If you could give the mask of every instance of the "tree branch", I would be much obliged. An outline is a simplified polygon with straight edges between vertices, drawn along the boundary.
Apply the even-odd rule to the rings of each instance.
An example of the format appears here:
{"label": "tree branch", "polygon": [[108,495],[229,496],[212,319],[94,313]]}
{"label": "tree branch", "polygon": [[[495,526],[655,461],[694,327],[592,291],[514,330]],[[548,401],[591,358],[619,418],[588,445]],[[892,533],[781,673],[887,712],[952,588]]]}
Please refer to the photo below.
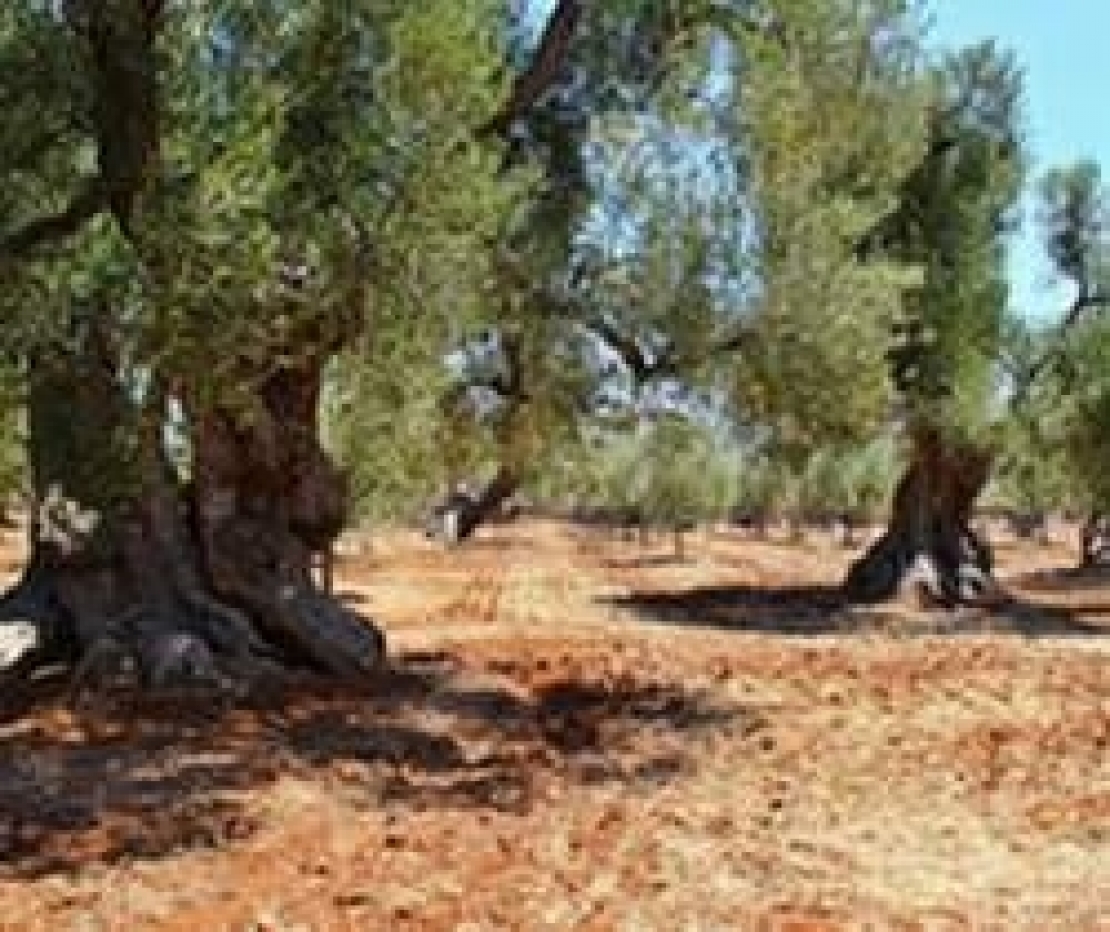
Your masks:
{"label": "tree branch", "polygon": [[1050,364],[1061,357],[1064,351],[1064,339],[1070,330],[1076,326],[1088,310],[1110,306],[1110,292],[1099,290],[1092,290],[1086,286],[1081,286],[1079,291],[1058,328],[1053,344],[1047,349],[1025,370],[1017,384],[1009,408],[1014,411],[1024,405],[1035,382]]}
{"label": "tree branch", "polygon": [[131,0],[124,4],[93,0],[68,0],[65,10],[69,25],[88,45],[94,92],[92,112],[102,190],[124,234],[130,236],[134,207],[149,177],[151,166],[157,158],[160,140],[158,92],[158,64],[154,48],[165,0]]}
{"label": "tree branch", "polygon": [[492,118],[483,128],[484,133],[505,134],[514,122],[531,110],[556,81],[567,58],[571,44],[581,18],[582,4],[579,0],[560,0],[549,18],[538,47],[528,67],[515,78],[509,98],[499,113]]}
{"label": "tree branch", "polygon": [[586,329],[600,339],[619,356],[624,366],[630,371],[636,384],[642,385],[653,379],[665,376],[678,376],[685,369],[698,363],[740,351],[747,346],[752,336],[751,331],[741,330],[710,344],[701,356],[680,353],[672,347],[662,351],[650,359],[636,340],[622,333],[606,320],[600,318],[582,324]]}
{"label": "tree branch", "polygon": [[71,237],[108,206],[107,190],[97,177],[89,182],[83,190],[75,196],[68,206],[58,213],[37,218],[0,240],[0,259],[25,259],[41,246]]}
{"label": "tree branch", "polygon": [[102,0],[68,0],[63,9],[69,26],[88,43],[93,67],[95,133],[98,151],[98,175],[89,181],[66,208],[58,213],[34,219],[0,241],[0,258],[23,259],[45,244],[69,238],[105,209],[112,209],[124,232],[128,233],[134,201],[141,190],[158,147],[157,68],[154,55],[154,44],[165,0],[135,0],[135,5],[122,11]]}
{"label": "tree branch", "polygon": [[638,385],[642,385],[656,374],[655,370],[657,361],[649,362],[638,342],[634,338],[621,333],[618,329],[603,318],[598,318],[584,324],[585,328],[604,342],[606,346],[620,357],[622,364],[631,372],[634,382]]}

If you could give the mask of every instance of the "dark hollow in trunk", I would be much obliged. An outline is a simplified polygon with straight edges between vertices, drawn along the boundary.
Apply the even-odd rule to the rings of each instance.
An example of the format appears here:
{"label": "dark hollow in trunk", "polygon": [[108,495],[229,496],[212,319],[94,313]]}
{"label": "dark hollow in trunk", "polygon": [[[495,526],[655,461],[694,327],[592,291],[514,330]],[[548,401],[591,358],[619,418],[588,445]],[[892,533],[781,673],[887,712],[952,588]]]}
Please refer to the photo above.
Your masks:
{"label": "dark hollow in trunk", "polygon": [[913,456],[896,489],[887,530],[850,569],[843,586],[846,597],[859,602],[878,602],[895,596],[907,580],[913,580],[923,601],[932,607],[950,608],[963,604],[979,604],[997,592],[992,576],[992,554],[987,544],[970,527],[974,503],[989,478],[991,455],[969,444],[946,441],[935,431],[923,431],[915,438]]}
{"label": "dark hollow in trunk", "polygon": [[509,469],[501,468],[487,484],[476,494],[455,488],[443,501],[434,505],[424,527],[426,536],[450,545],[457,545],[471,538],[477,529],[500,513],[520,485],[516,477]]}
{"label": "dark hollow in trunk", "polygon": [[344,521],[347,502],[344,480],[318,444],[316,422],[321,365],[280,368],[256,382],[249,418],[222,411],[196,413],[192,422],[192,482],[183,485],[168,462],[163,448],[164,397],[135,401],[133,390],[122,385],[111,353],[92,333],[77,351],[35,361],[29,388],[30,459],[39,505],[32,551],[22,580],[0,603],[0,669],[17,673],[49,660],[75,661],[75,683],[125,673],[151,687],[185,681],[238,688],[255,677],[293,668],[348,678],[370,672],[382,658],[385,646],[380,632],[316,586],[312,576],[313,555],[330,548]]}

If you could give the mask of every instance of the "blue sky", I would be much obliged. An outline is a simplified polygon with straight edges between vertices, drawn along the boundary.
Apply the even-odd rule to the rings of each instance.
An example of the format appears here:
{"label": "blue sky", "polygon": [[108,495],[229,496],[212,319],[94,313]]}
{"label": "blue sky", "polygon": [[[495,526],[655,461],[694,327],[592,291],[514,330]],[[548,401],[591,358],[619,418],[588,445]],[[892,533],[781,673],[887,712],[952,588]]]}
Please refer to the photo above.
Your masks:
{"label": "blue sky", "polygon": [[[963,45],[994,36],[1002,46],[1012,49],[1026,73],[1026,125],[1035,178],[1048,167],[1086,158],[1097,160],[1110,175],[1110,120],[1105,102],[1110,83],[1110,0],[933,0],[934,42],[944,45]],[[1015,308],[1036,319],[1048,321],[1058,317],[1068,294],[1050,286],[1051,277],[1033,229],[1027,206],[1023,232],[1015,239],[1010,256],[1011,300]]]}

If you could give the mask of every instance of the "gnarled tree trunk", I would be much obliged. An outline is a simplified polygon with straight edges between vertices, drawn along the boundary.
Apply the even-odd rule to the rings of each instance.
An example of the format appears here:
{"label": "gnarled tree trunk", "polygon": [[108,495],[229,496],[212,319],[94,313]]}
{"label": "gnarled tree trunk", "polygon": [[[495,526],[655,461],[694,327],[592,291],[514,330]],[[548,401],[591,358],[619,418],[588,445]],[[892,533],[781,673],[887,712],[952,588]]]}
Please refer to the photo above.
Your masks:
{"label": "gnarled tree trunk", "polygon": [[907,578],[916,577],[920,595],[931,605],[946,607],[978,603],[997,592],[992,580],[992,556],[988,546],[970,526],[974,503],[989,478],[991,459],[990,454],[967,443],[948,441],[935,430],[922,430],[914,437],[913,456],[896,489],[887,530],[851,568],[843,585],[847,597],[869,603],[893,597]]}
{"label": "gnarled tree trunk", "polygon": [[434,506],[425,527],[427,536],[451,545],[458,544],[470,538],[480,527],[494,516],[519,488],[519,482],[516,473],[502,466],[490,481],[475,495],[454,489],[444,500]]}
{"label": "gnarled tree trunk", "polygon": [[316,421],[323,359],[277,369],[257,387],[258,406],[244,419],[222,411],[198,418],[194,447],[192,512],[206,576],[216,596],[246,613],[267,642],[280,647],[282,654],[335,674],[356,675],[375,665],[382,653],[381,635],[316,586],[312,576],[312,554],[330,551],[347,517],[348,498],[346,481],[319,445]]}
{"label": "gnarled tree trunk", "polygon": [[32,552],[22,580],[0,604],[0,669],[19,671],[58,657],[77,662],[75,680],[129,670],[154,687],[181,680],[228,686],[290,666],[349,677],[371,670],[383,657],[381,633],[315,587],[311,574],[312,553],[329,547],[342,526],[346,505],[344,481],[317,443],[316,410],[320,365],[278,369],[256,388],[257,408],[241,418],[224,411],[195,413],[192,425],[193,481],[183,485],[170,466],[163,449],[164,399],[140,399],[119,378],[116,361],[93,326],[75,351],[37,360],[31,375],[29,414],[33,479],[41,502]]}

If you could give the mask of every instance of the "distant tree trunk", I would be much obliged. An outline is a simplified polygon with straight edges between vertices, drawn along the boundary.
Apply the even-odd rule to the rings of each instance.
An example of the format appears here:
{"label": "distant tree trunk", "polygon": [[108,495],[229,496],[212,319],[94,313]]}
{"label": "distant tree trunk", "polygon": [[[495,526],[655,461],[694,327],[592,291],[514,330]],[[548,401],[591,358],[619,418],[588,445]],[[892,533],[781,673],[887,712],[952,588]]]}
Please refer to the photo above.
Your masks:
{"label": "distant tree trunk", "polygon": [[833,516],[829,523],[830,536],[834,545],[846,549],[856,548],[857,544],[856,533],[858,522],[855,516],[847,513],[840,513]]}
{"label": "distant tree trunk", "polygon": [[989,478],[991,455],[966,443],[947,442],[934,430],[922,430],[915,438],[912,458],[896,489],[887,530],[851,568],[843,586],[848,597],[865,602],[880,601],[894,596],[914,568],[921,568],[925,578],[919,580],[931,604],[948,607],[978,602],[995,590],[992,580],[992,557],[988,546],[972,529],[970,523],[975,501]]}
{"label": "distant tree trunk", "polygon": [[769,520],[768,510],[762,507],[746,508],[737,507],[731,510],[728,519],[729,525],[755,540],[765,540],[767,536]]}
{"label": "distant tree trunk", "polygon": [[428,536],[452,545],[461,543],[473,536],[477,529],[493,517],[519,488],[519,479],[513,471],[502,466],[488,483],[476,494],[472,495],[455,490],[433,508],[425,529]]}
{"label": "distant tree trunk", "polygon": [[1081,529],[1081,563],[1082,567],[1104,566],[1110,563],[1110,517],[1099,513],[1092,513],[1084,522]]}
{"label": "distant tree trunk", "polygon": [[240,424],[225,412],[198,416],[193,426],[194,480],[183,489],[162,450],[163,405],[154,397],[140,403],[119,380],[115,358],[93,328],[76,351],[34,361],[29,394],[30,460],[39,506],[32,552],[21,582],[0,604],[0,669],[19,672],[56,657],[77,661],[77,681],[130,668],[147,684],[157,686],[181,680],[225,686],[263,672],[295,667],[348,677],[370,670],[384,654],[381,634],[314,587],[310,571],[311,553],[331,544],[343,521],[345,502],[342,479],[317,445],[315,424],[319,366],[278,370],[258,388],[259,410]]}

